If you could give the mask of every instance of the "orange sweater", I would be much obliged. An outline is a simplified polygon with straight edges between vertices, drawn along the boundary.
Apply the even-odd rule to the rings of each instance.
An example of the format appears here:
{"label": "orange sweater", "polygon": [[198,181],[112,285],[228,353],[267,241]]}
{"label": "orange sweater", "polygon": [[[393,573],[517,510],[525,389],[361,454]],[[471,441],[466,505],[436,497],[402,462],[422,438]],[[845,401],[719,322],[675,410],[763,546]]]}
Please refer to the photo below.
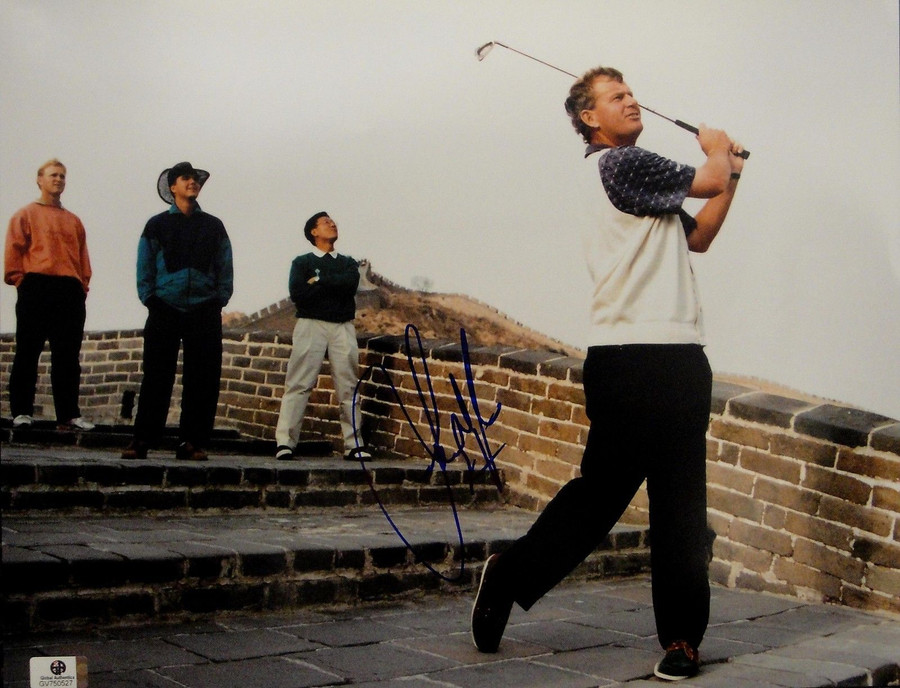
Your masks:
{"label": "orange sweater", "polygon": [[55,276],[73,277],[81,281],[84,290],[87,294],[92,273],[86,242],[85,230],[79,218],[63,208],[32,202],[17,212],[10,220],[5,249],[4,282],[18,287],[27,272]]}

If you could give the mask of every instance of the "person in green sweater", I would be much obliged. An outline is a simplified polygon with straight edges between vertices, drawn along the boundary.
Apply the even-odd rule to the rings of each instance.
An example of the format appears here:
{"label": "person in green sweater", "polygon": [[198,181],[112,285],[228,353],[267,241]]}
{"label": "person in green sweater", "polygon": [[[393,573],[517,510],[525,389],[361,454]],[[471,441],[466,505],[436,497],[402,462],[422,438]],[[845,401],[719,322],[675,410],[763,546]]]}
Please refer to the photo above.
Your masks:
{"label": "person in green sweater", "polygon": [[329,359],[336,395],[339,403],[342,434],[346,459],[371,459],[371,454],[357,442],[355,427],[360,421],[358,402],[353,399],[358,380],[359,356],[355,327],[355,296],[359,281],[359,264],[351,257],[339,254],[335,249],[338,233],[337,225],[326,212],[318,212],[305,223],[304,235],[313,246],[312,251],[295,258],[291,267],[289,281],[289,295],[296,308],[297,322],[293,331],[292,346],[276,430],[276,460],[292,460],[299,440],[300,429],[310,394],[315,387],[326,353]]}

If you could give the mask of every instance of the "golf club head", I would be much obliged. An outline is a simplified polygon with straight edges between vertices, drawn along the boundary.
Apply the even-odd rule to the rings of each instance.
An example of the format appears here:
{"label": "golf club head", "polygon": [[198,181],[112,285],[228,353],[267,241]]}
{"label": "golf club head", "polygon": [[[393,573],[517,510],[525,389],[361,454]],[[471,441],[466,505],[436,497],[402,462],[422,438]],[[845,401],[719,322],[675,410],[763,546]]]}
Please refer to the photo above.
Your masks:
{"label": "golf club head", "polygon": [[476,50],[476,56],[478,61],[483,61],[493,48],[496,43],[492,41],[483,45]]}

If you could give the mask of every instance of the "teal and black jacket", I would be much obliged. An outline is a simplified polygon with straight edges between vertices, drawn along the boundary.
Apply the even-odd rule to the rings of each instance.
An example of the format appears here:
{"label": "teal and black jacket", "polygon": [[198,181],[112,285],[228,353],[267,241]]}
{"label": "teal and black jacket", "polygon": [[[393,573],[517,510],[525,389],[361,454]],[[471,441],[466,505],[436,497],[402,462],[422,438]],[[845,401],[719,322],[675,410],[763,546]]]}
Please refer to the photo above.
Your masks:
{"label": "teal and black jacket", "polygon": [[148,221],[139,241],[137,260],[137,288],[140,301],[149,308],[157,298],[172,307],[186,313],[212,304],[222,308],[227,304],[233,294],[233,266],[231,245],[223,223],[217,218],[202,211],[199,207],[189,216],[182,214],[174,204],[169,210],[154,216]]}

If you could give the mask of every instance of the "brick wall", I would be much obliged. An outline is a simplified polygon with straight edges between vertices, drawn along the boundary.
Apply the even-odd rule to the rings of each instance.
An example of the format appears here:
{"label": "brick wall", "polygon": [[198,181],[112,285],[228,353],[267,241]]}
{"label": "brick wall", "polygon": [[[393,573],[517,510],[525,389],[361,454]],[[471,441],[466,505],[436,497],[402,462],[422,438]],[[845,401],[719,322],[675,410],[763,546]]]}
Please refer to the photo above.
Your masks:
{"label": "brick wall", "polygon": [[[848,407],[781,396],[716,380],[708,436],[709,523],[716,533],[710,577],[721,584],[900,613],[900,422]],[[539,510],[567,480],[576,475],[587,430],[582,384],[582,360],[548,352],[473,346],[467,350],[470,366],[466,368],[461,342],[427,341],[411,346],[416,355],[409,357],[404,337],[360,337],[363,378],[361,389],[368,442],[394,456],[449,457],[462,446],[474,470],[485,470],[485,456],[495,456],[506,474],[508,502],[528,509]],[[250,437],[272,440],[291,339],[272,333],[227,333],[225,337],[224,369],[217,424],[235,428]],[[102,423],[128,423],[122,416],[123,398],[138,391],[142,340],[138,331],[88,333],[83,346],[82,412]],[[339,443],[338,417],[326,364],[304,421],[304,429]],[[0,413],[9,414],[6,390],[13,349],[12,335],[0,335]],[[38,392],[39,414],[53,417],[45,351]],[[647,523],[647,496],[641,489],[622,519],[632,523]],[[169,422],[176,423],[180,388],[177,383]]]}

